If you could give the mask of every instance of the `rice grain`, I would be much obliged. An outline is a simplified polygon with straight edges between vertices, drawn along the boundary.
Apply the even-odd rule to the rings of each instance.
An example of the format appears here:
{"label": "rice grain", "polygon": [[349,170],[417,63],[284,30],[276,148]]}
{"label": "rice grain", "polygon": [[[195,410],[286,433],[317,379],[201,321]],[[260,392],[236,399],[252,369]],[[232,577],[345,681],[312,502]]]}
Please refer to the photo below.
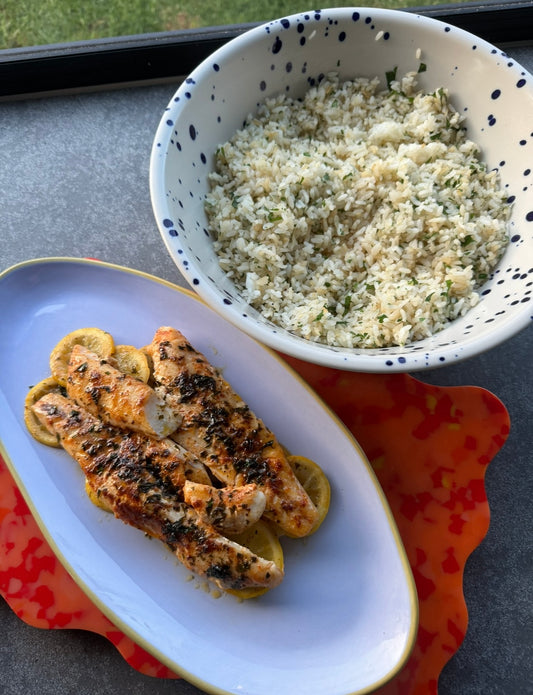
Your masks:
{"label": "rice grain", "polygon": [[477,145],[467,138],[462,116],[451,107],[445,88],[429,94],[417,91],[415,72],[399,80],[392,78],[387,89],[380,91],[378,78],[342,82],[332,73],[297,101],[283,95],[267,99],[230,141],[218,148],[206,209],[219,263],[248,302],[271,321],[307,339],[341,347],[383,347],[417,341],[443,329],[448,322],[464,314],[479,301],[479,290],[506,249],[509,206],[495,170],[487,171]]}

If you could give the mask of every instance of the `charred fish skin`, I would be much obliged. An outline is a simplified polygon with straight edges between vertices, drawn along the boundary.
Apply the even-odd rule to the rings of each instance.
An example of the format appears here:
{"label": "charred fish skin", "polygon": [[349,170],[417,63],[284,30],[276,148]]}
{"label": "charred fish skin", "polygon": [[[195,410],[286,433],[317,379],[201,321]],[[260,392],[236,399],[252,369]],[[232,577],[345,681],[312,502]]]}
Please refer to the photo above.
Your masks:
{"label": "charred fish skin", "polygon": [[188,569],[210,579],[222,589],[252,587],[274,587],[282,581],[283,573],[274,563],[256,555],[249,550],[229,540],[205,523],[195,511],[183,503],[181,491],[161,476],[159,467],[153,464],[154,447],[164,448],[164,442],[150,440],[142,435],[126,432],[105,424],[72,401],[58,393],[49,393],[34,404],[33,410],[43,425],[58,436],[64,449],[78,462],[92,490],[119,519],[164,542]]}
{"label": "charred fish skin", "polygon": [[283,570],[277,567],[273,561],[267,560],[220,534],[200,518],[193,509],[183,505],[181,514],[174,520],[171,514],[164,525],[165,542],[172,548],[183,564],[192,571],[204,576],[223,589],[239,589],[258,587],[274,588],[280,584],[284,575]]}
{"label": "charred fish skin", "polygon": [[178,414],[182,420],[180,427],[171,437],[202,460],[216,478],[226,485],[256,484],[266,495],[266,517],[273,521],[284,531],[295,537],[305,536],[312,530],[317,518],[317,511],[292,470],[280,445],[273,434],[201,353],[197,351],[178,330],[166,326],[158,329],[151,344],[146,348],[151,356],[153,365],[154,388]]}
{"label": "charred fish skin", "polygon": [[164,489],[167,495],[182,497],[182,489],[187,479],[206,484],[210,480],[204,467],[188,454],[181,456],[181,451],[172,440],[156,440],[136,432],[125,430],[106,424],[71,400],[57,393],[50,393],[39,400],[33,407],[34,412],[45,427],[59,436],[62,446],[78,463],[89,480],[95,475],[102,481],[102,476],[111,472],[118,471],[117,475],[124,480],[133,480],[138,476],[138,482],[146,484],[149,479]]}

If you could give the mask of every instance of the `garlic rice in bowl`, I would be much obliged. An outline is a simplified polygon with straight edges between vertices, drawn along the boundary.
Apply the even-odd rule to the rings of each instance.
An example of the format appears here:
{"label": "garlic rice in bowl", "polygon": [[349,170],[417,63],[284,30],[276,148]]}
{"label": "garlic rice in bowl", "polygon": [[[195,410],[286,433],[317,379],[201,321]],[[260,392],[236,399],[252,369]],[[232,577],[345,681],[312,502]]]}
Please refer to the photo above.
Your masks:
{"label": "garlic rice in bowl", "polygon": [[[414,14],[388,10],[344,8],[309,12],[269,22],[230,41],[201,64],[179,88],[163,116],[154,141],[151,163],[151,193],[156,221],[169,252],[191,287],[217,312],[255,338],[277,350],[311,362],[358,372],[415,371],[466,359],[511,337],[530,322],[533,242],[533,207],[526,173],[531,162],[533,97],[532,76],[493,46],[455,27]],[[345,236],[358,208],[362,210],[354,240]],[[415,274],[408,258],[414,254],[430,272]],[[314,102],[301,118],[300,130],[292,134],[305,100]],[[417,136],[423,130],[422,144],[404,138]]]}

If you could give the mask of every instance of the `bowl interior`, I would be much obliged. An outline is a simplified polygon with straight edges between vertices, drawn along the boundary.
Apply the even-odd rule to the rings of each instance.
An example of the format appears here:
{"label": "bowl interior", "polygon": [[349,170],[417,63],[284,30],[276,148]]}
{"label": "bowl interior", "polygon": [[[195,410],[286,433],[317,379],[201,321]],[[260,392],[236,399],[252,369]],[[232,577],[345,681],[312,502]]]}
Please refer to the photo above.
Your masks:
{"label": "bowl interior", "polygon": [[[400,11],[344,8],[309,12],[274,21],[253,29],[225,45],[202,63],[179,88],[162,117],[153,145],[150,184],[155,216],[165,244],[187,281],[217,311],[254,337],[275,348],[305,360],[358,371],[414,371],[465,358],[494,345],[522,329],[531,319],[530,293],[532,280],[533,206],[531,199],[533,148],[533,80],[525,70],[493,46],[461,30],[432,19]],[[449,88],[453,106],[466,116],[467,135],[478,143],[487,166],[499,169],[502,183],[513,203],[509,247],[495,272],[482,289],[482,301],[465,316],[430,338],[402,347],[375,349],[349,349],[328,347],[296,337],[265,320],[240,297],[237,290],[220,269],[210,241],[204,205],[215,150],[234,133],[265,98],[281,92],[297,98],[329,72],[337,72],[342,79],[379,76],[385,87],[387,73],[395,68],[399,77],[409,71],[419,71],[419,87],[430,92],[442,86]]]}

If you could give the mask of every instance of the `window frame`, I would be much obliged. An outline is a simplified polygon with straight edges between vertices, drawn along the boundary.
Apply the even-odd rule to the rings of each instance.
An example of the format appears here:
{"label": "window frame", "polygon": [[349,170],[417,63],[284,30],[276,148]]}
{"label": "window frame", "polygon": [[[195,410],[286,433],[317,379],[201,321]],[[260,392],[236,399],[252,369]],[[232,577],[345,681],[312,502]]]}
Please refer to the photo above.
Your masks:
{"label": "window frame", "polygon": [[[14,49],[0,50],[0,100],[76,90],[91,90],[121,86],[130,86],[180,80],[212,52],[226,42],[257,24],[243,24],[99,39],[94,40]],[[435,18],[468,31],[502,48],[533,43],[533,0],[487,0],[478,2],[410,8],[402,10]]]}

